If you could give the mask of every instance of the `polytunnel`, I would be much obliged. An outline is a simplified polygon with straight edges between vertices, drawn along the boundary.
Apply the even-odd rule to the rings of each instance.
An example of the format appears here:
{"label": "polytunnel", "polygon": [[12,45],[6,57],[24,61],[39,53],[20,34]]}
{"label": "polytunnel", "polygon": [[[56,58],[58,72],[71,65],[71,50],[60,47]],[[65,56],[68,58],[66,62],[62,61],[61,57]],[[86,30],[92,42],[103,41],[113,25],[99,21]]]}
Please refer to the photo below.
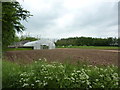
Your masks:
{"label": "polytunnel", "polygon": [[33,47],[33,49],[55,49],[55,45],[54,42],[53,42],[49,40],[39,40],[30,42],[24,44],[23,46],[28,47]]}

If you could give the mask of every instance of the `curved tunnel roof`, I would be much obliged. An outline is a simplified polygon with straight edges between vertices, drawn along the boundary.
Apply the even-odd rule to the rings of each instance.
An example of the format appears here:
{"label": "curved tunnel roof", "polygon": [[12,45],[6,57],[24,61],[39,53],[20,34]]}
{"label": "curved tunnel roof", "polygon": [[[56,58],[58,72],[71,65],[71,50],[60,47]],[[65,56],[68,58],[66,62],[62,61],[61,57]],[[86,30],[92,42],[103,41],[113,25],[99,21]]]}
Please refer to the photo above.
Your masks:
{"label": "curved tunnel roof", "polygon": [[24,44],[24,46],[28,46],[39,47],[41,45],[45,45],[49,46],[49,49],[51,49],[55,48],[55,46],[54,42],[53,42],[49,40],[39,40],[30,42]]}

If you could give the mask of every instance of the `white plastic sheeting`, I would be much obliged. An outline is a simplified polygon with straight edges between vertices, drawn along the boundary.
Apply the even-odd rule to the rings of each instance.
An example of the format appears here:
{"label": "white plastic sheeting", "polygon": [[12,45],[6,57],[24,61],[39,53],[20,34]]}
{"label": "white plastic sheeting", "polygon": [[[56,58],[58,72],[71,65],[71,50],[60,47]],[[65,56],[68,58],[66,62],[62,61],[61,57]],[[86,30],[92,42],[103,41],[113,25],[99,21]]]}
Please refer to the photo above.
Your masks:
{"label": "white plastic sheeting", "polygon": [[[35,49],[55,49],[55,45],[54,42],[53,42],[49,40],[39,40],[30,42],[24,44],[23,46],[30,46],[31,48],[31,46]],[[44,48],[44,46],[45,46],[45,47]],[[46,47],[48,48],[45,48]]]}

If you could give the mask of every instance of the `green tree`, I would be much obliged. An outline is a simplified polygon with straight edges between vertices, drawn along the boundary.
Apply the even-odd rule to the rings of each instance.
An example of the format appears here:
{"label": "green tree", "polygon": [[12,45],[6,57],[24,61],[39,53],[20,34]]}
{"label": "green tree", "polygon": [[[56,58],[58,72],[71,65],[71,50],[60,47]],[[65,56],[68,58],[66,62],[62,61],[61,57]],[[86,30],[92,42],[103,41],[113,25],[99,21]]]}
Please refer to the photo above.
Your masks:
{"label": "green tree", "polygon": [[3,2],[2,5],[2,42],[3,50],[5,50],[5,48],[13,42],[15,37],[15,33],[18,32],[23,32],[21,31],[25,30],[25,28],[21,23],[20,21],[23,20],[27,20],[28,17],[32,16],[29,11],[23,9],[23,7],[18,3],[20,2]]}
{"label": "green tree", "polygon": [[16,35],[15,34],[14,41],[15,42],[19,42],[20,40],[20,38]]}
{"label": "green tree", "polygon": [[20,41],[28,40],[31,41],[35,41],[40,39],[34,37],[28,36],[21,36],[20,39]]}

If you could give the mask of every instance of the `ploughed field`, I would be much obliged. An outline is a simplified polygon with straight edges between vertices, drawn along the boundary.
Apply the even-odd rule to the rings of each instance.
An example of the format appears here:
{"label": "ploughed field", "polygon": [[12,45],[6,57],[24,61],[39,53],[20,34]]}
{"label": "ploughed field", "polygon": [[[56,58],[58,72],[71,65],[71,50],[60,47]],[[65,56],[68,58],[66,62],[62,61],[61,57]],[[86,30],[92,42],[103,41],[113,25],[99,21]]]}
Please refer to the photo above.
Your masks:
{"label": "ploughed field", "polygon": [[111,64],[118,65],[118,51],[116,50],[110,50],[88,49],[71,48],[57,48],[59,49],[45,50],[33,50],[17,51],[7,51],[5,54],[7,60],[9,60],[22,63],[29,63],[35,60],[43,59],[43,58],[47,60],[48,61],[55,61],[64,62],[77,63],[79,61],[84,61],[90,63],[88,64],[99,65],[106,65]]}

